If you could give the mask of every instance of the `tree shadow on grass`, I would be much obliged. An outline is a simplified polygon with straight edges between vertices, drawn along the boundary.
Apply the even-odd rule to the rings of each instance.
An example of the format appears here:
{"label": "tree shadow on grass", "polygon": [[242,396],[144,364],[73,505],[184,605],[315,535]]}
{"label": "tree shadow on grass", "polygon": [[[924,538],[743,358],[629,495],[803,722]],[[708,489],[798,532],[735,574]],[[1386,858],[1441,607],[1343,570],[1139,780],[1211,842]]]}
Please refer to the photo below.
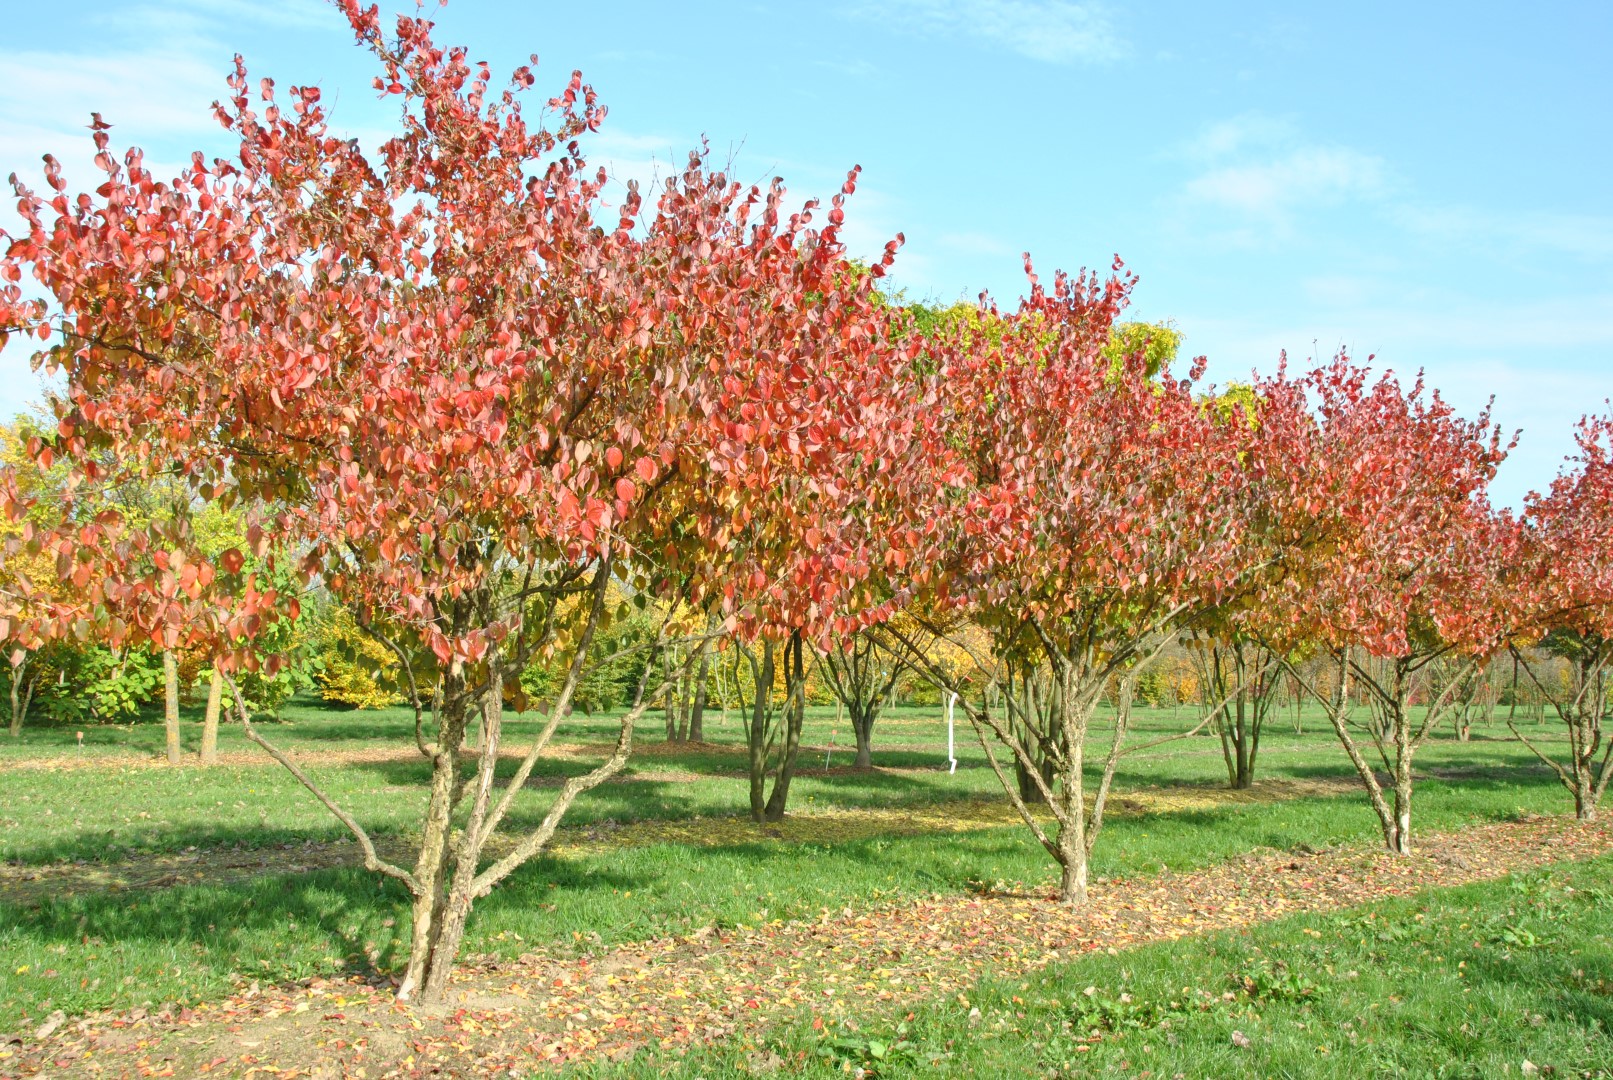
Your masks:
{"label": "tree shadow on grass", "polygon": [[[61,986],[54,989],[56,1006],[77,1011],[180,996],[164,977],[179,957],[185,965],[181,984],[204,996],[216,996],[245,981],[285,982],[322,974],[356,974],[372,980],[395,975],[408,956],[409,900],[400,883],[352,866],[297,874],[267,874],[247,881],[136,892],[91,892],[47,897],[33,903],[0,903],[4,938],[14,950],[37,946],[60,954]],[[540,899],[557,891],[572,895],[631,892],[645,887],[643,875],[540,858],[477,904],[472,924],[518,907],[540,911]],[[94,950],[90,959],[116,959],[116,973],[131,972],[130,981],[96,978],[97,988],[87,987],[93,964],[74,970],[78,956]]]}

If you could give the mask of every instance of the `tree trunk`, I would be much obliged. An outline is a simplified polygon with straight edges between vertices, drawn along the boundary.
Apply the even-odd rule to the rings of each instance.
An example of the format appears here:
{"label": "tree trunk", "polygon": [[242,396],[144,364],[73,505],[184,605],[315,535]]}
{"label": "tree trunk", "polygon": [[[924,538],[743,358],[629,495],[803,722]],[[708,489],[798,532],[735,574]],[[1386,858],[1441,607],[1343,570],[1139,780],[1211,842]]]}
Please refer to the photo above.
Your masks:
{"label": "tree trunk", "polygon": [[1411,807],[1413,790],[1412,771],[1412,750],[1410,746],[1409,718],[1404,707],[1396,709],[1395,740],[1396,749],[1394,795],[1394,828],[1392,834],[1386,837],[1390,852],[1402,856],[1408,856],[1412,853],[1411,842]]}
{"label": "tree trunk", "polygon": [[759,666],[753,663],[754,691],[755,696],[748,733],[750,810],[753,821],[762,822],[766,809],[766,786],[768,747],[767,739],[771,707],[772,688],[775,675],[774,642],[764,639],[762,643],[762,656]]}
{"label": "tree trunk", "polygon": [[1232,790],[1247,790],[1252,787],[1253,771],[1251,756],[1251,750],[1248,733],[1242,730],[1243,722],[1240,718],[1236,752],[1236,769],[1232,785]]}
{"label": "tree trunk", "polygon": [[677,718],[684,700],[682,689],[673,679],[673,655],[669,649],[661,653],[661,698],[666,704],[666,740],[673,744],[683,740],[677,728]]}
{"label": "tree trunk", "polygon": [[202,765],[209,766],[217,763],[217,746],[223,684],[222,672],[215,664],[211,672],[208,696],[204,718],[199,758]]}
{"label": "tree trunk", "polygon": [[1056,684],[1051,685],[1045,698],[1037,693],[1035,667],[1027,666],[1021,681],[1022,706],[1020,712],[1024,725],[1023,742],[1044,785],[1039,786],[1026,763],[1016,755],[1014,762],[1018,789],[1021,799],[1032,806],[1046,804],[1041,787],[1053,788],[1057,770],[1046,749],[1048,743],[1057,741],[1052,736],[1060,724],[1058,704],[1061,699]]}
{"label": "tree trunk", "polygon": [[853,729],[856,746],[854,769],[865,770],[871,768],[871,744],[872,710],[854,706],[851,712],[851,725]]}
{"label": "tree trunk", "polygon": [[1581,822],[1589,823],[1597,821],[1597,800],[1590,776],[1587,774],[1582,777],[1576,777],[1577,788],[1574,794],[1576,819]]}
{"label": "tree trunk", "polygon": [[25,656],[22,662],[14,668],[11,674],[10,697],[10,736],[19,739],[37,682],[37,675],[30,677],[26,675],[29,664],[29,657]]}
{"label": "tree trunk", "polygon": [[432,758],[432,779],[428,805],[421,832],[420,849],[413,874],[417,887],[412,906],[411,949],[409,963],[397,994],[402,1001],[418,996],[429,1001],[429,986],[447,976],[437,972],[452,965],[453,957],[439,952],[447,905],[447,874],[454,814],[462,789],[459,780],[461,754],[466,726],[463,671],[457,663],[443,678],[442,702],[437,741]]}
{"label": "tree trunk", "polygon": [[765,808],[765,821],[776,822],[783,818],[793,777],[802,730],[804,725],[805,683],[803,654],[804,644],[800,631],[795,631],[786,649],[787,680],[785,744],[774,781],[773,789]]}
{"label": "tree trunk", "polygon": [[1061,874],[1059,898],[1061,903],[1072,908],[1084,907],[1088,899],[1088,866],[1083,845],[1078,843],[1073,846],[1076,850],[1065,852],[1062,832],[1059,845],[1064,856],[1061,860]]}
{"label": "tree trunk", "polygon": [[398,993],[399,999],[408,1000],[419,991],[422,998],[434,968],[441,966],[436,954],[447,900],[446,883],[454,781],[458,754],[440,751],[433,757],[433,781],[425,825],[421,835],[421,847],[414,873],[421,890],[413,899],[410,961]]}
{"label": "tree trunk", "polygon": [[167,759],[169,764],[178,765],[181,760],[181,747],[178,698],[179,694],[177,660],[173,650],[163,650],[164,681],[165,729]]}
{"label": "tree trunk", "polygon": [[1084,748],[1087,731],[1096,701],[1077,696],[1072,665],[1065,663],[1057,674],[1060,680],[1057,696],[1058,719],[1064,734],[1065,765],[1057,795],[1061,803],[1060,827],[1056,840],[1056,857],[1061,867],[1060,902],[1070,907],[1083,907],[1087,901],[1088,872],[1087,865],[1087,822],[1084,795]]}
{"label": "tree trunk", "polygon": [[[1015,765],[1017,784],[1021,798],[1029,804],[1035,805],[1045,803],[1040,789],[1025,765],[1016,758]],[[1054,764],[1045,758],[1039,762],[1038,771],[1045,785],[1052,788],[1056,775]]]}
{"label": "tree trunk", "polygon": [[[1391,808],[1374,771],[1350,733],[1349,712],[1353,702],[1349,684],[1351,648],[1346,648],[1334,654],[1337,661],[1337,681],[1329,696],[1324,696],[1315,685],[1308,686],[1313,696],[1317,699],[1356,771],[1379,822],[1386,847],[1391,852],[1399,853],[1402,842],[1409,842],[1410,784],[1411,759],[1408,733],[1406,752],[1391,768],[1395,778],[1395,806]],[[1405,788],[1402,792],[1400,762],[1404,765]],[[1291,674],[1298,675],[1297,671],[1285,662]],[[1396,722],[1397,731],[1405,725]],[[1396,710],[1401,718],[1405,710]],[[1402,813],[1406,824],[1401,828]],[[1397,733],[1396,744],[1401,744]]]}
{"label": "tree trunk", "polygon": [[1231,768],[1230,785],[1233,790],[1248,790],[1252,784],[1252,748],[1253,732],[1248,714],[1249,706],[1247,693],[1241,691],[1236,695],[1234,719],[1230,730],[1231,748]]}
{"label": "tree trunk", "polygon": [[450,975],[462,942],[468,916],[475,898],[475,880],[480,862],[482,839],[479,835],[490,799],[502,732],[502,673],[495,663],[490,665],[489,684],[484,698],[480,727],[481,760],[477,787],[466,828],[461,830],[454,874],[438,916],[440,927],[434,947],[434,956],[425,973],[422,1000],[429,1002],[441,1001],[446,992]]}
{"label": "tree trunk", "polygon": [[694,697],[689,719],[688,732],[689,740],[696,743],[703,742],[703,721],[707,698],[707,684],[710,654],[708,641],[700,644],[700,658],[697,668]]}
{"label": "tree trunk", "polygon": [[689,742],[689,713],[692,707],[693,687],[687,670],[680,666],[673,688],[676,718],[675,726],[677,742]]}

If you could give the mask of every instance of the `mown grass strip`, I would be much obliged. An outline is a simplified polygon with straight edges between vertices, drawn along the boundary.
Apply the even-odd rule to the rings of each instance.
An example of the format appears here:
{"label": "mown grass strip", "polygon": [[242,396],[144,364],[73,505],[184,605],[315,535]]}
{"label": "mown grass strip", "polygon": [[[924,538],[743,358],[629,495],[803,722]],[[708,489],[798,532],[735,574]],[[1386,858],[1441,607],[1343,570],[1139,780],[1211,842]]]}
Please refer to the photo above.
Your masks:
{"label": "mown grass strip", "polygon": [[1534,869],[1508,877],[1329,913],[1311,912],[1246,929],[1054,963],[1024,978],[984,978],[965,991],[909,1008],[878,1010],[815,1031],[810,1013],[730,1041],[677,1053],[651,1051],[623,1064],[580,1065],[574,1074],[598,1078],[715,1076],[774,1070],[784,1075],[891,1077],[901,1076],[1144,1077],[1277,1077],[1324,1080],[1395,1076],[1452,1078],[1613,1076],[1613,856]]}
{"label": "mown grass strip", "polygon": [[[0,904],[0,1029],[61,1009],[74,1014],[94,1009],[214,999],[253,979],[271,983],[345,971],[394,971],[407,935],[407,906],[398,890],[358,869],[326,869],[293,875],[268,873],[221,885],[181,885],[149,892],[52,895],[28,904]],[[1022,827],[791,843],[762,839],[717,848],[669,842],[610,848],[576,858],[549,857],[535,861],[480,904],[468,932],[467,950],[513,958],[533,946],[582,949],[664,936],[814,916],[826,908],[1042,882],[1051,864]],[[1097,874],[1130,876],[1209,865],[1258,848],[1372,842],[1374,821],[1363,801],[1348,797],[1233,804],[1172,814],[1117,818],[1106,831],[1093,864]],[[1430,832],[1560,809],[1559,791],[1548,781],[1428,782],[1420,787],[1419,827]]]}

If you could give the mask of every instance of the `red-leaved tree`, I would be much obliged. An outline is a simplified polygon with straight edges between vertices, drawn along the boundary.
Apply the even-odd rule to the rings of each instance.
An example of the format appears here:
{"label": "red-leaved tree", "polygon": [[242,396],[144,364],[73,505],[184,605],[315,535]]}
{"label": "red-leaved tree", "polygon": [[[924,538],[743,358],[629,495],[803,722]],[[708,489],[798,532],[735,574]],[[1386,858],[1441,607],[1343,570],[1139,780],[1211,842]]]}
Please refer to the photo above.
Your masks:
{"label": "red-leaved tree", "polygon": [[[1517,521],[1490,508],[1484,493],[1507,449],[1487,413],[1469,422],[1435,394],[1425,396],[1421,381],[1406,390],[1390,374],[1377,379],[1342,355],[1298,383],[1309,402],[1309,421],[1292,429],[1275,458],[1288,482],[1269,488],[1286,496],[1269,516],[1290,519],[1284,533],[1308,538],[1288,554],[1288,573],[1269,580],[1249,620],[1287,662],[1288,671],[1322,704],[1370,799],[1389,851],[1409,855],[1414,754],[1460,702],[1458,695],[1478,667],[1506,643],[1518,614],[1509,570],[1518,545]],[[1336,674],[1329,691],[1318,686],[1292,659],[1298,649],[1315,646],[1325,651]],[[1366,738],[1391,779],[1388,794],[1362,744]],[[1364,718],[1353,712],[1351,684],[1364,691],[1369,707]]]}
{"label": "red-leaved tree", "polygon": [[[1531,610],[1533,651],[1514,646],[1513,653],[1533,684],[1551,704],[1568,730],[1567,763],[1512,728],[1516,736],[1555,772],[1574,800],[1577,819],[1592,822],[1613,777],[1613,742],[1605,731],[1613,685],[1608,668],[1613,659],[1613,418],[1612,414],[1581,420],[1576,436],[1579,451],[1573,468],[1560,473],[1547,494],[1530,496],[1525,513],[1528,524],[1520,587]],[[1542,659],[1568,663],[1569,679],[1548,679],[1542,670]]]}
{"label": "red-leaved tree", "polygon": [[[1133,680],[1192,618],[1237,593],[1261,567],[1262,549],[1249,541],[1248,492],[1264,470],[1259,448],[1240,410],[1224,416],[1204,404],[1190,380],[1158,368],[1145,348],[1114,356],[1111,330],[1132,286],[1117,264],[1114,275],[1057,276],[1050,290],[1031,275],[1031,293],[1013,313],[986,307],[971,316],[941,321],[922,335],[922,354],[938,374],[938,406],[960,475],[920,493],[948,541],[938,579],[920,590],[920,611],[959,606],[992,635],[992,656],[978,658],[980,670],[1003,671],[1002,713],[985,697],[959,699],[1008,795],[1033,833],[1061,868],[1060,898],[1074,905],[1086,901],[1088,857],[1101,829],[1107,796],[1126,742]],[[1116,719],[1095,797],[1087,804],[1086,743],[1106,694],[1114,697]],[[1006,681],[1017,659],[1052,672],[1044,717],[1021,716],[1022,699]],[[949,690],[963,688],[895,623],[881,631],[906,662]],[[1055,819],[1050,831],[1032,811],[993,747],[1003,747]]]}
{"label": "red-leaved tree", "polygon": [[[696,156],[648,203],[634,189],[612,210],[581,148],[605,112],[577,73],[536,119],[520,105],[534,75],[524,66],[499,90],[486,67],[432,41],[430,22],[405,16],[387,33],[375,9],[340,0],[353,32],[379,63],[376,87],[399,102],[398,131],[373,155],[328,130],[317,88],[251,87],[239,57],[217,116],[240,150],[163,182],[132,149],[119,160],[98,117],[94,135],[103,179],[93,194],[70,195],[54,159],[46,159],[47,192],[15,184],[26,227],[0,259],[0,324],[8,340],[36,334],[50,343],[37,360],[63,377],[56,434],[36,451],[68,460],[83,488],[162,473],[188,495],[163,532],[111,513],[18,537],[15,550],[55,552],[64,575],[94,585],[82,601],[17,596],[3,629],[24,644],[76,632],[206,647],[228,671],[279,661],[254,647],[265,625],[294,611],[296,598],[240,578],[244,552],[203,559],[188,540],[188,512],[211,502],[245,509],[256,554],[294,550],[301,578],[326,588],[401,660],[432,782],[412,866],[384,860],[363,825],[240,714],[247,733],[292,772],[358,839],[368,867],[401,883],[412,899],[412,948],[399,996],[432,1000],[443,995],[472,905],[547,843],[571,802],[621,768],[648,700],[642,681],[610,756],[538,807],[511,813],[586,672],[591,642],[613,615],[613,581],[668,604],[720,605],[730,628],[830,626],[859,598],[855,534],[822,546],[823,563],[778,556],[784,538],[840,529],[849,494],[834,491],[774,527],[781,499],[891,440],[875,407],[848,421],[839,377],[869,357],[873,275],[853,271],[837,236],[852,181],[825,213],[812,203],[788,213],[782,186],[742,189]],[[503,684],[542,652],[565,672],[538,733],[500,785]],[[6,510],[23,519],[29,498],[3,476]],[[729,590],[736,567],[749,588]]]}

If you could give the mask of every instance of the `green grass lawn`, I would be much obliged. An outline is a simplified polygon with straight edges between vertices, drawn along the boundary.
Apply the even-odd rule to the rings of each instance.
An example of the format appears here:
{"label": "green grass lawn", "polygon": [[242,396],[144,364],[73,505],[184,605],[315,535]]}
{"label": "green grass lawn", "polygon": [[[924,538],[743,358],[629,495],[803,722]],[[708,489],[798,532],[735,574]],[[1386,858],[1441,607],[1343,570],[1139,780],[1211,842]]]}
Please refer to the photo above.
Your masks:
{"label": "green grass lawn", "polygon": [[[221,750],[233,763],[211,769],[150,767],[162,755],[163,731],[156,717],[131,725],[88,727],[81,756],[70,728],[35,727],[15,741],[0,736],[0,860],[21,863],[136,857],[152,851],[228,845],[263,847],[346,835],[293,778],[242,737],[236,724],[221,729]],[[932,804],[965,797],[998,797],[1001,790],[967,724],[958,730],[957,773],[945,771],[945,726],[938,708],[898,708],[876,728],[876,765],[891,771],[848,773],[847,730],[836,723],[834,709],[810,711],[791,809],[804,811]],[[309,773],[377,836],[408,832],[423,810],[429,766],[412,748],[412,715],[402,708],[358,713],[299,701],[285,709],[285,723],[263,725],[273,742],[299,752],[393,751],[390,759],[308,767]],[[566,820],[572,824],[746,814],[742,733],[735,715],[725,725],[719,713],[707,724],[707,746],[668,751],[653,716],[639,733],[640,753],[617,779],[579,800]],[[1160,746],[1125,759],[1116,788],[1226,782],[1218,740],[1204,736]],[[1271,724],[1262,751],[1258,775],[1274,777],[1349,776],[1350,768],[1319,715],[1307,714],[1303,736],[1289,724]],[[1436,739],[1418,759],[1421,768],[1504,775],[1539,767],[1518,743],[1494,737],[1502,728],[1467,743]],[[561,740],[598,744],[598,756],[547,758],[534,771],[539,780],[581,773],[606,754],[614,718],[579,716],[562,728]],[[1139,742],[1190,725],[1190,710],[1142,710],[1136,726]],[[534,786],[517,800],[512,827],[540,820],[553,790]],[[44,757],[105,764],[111,772],[6,767]],[[538,725],[531,718],[510,720],[506,745],[517,749]],[[1550,743],[1557,733],[1548,725],[1541,736]],[[1092,745],[1101,746],[1106,733],[1097,730]]]}
{"label": "green grass lawn", "polygon": [[[72,890],[0,906],[0,1028],[47,1013],[208,998],[250,980],[281,980],[340,970],[396,970],[408,931],[402,890],[356,868],[284,873],[298,859],[294,844],[344,835],[326,813],[275,763],[175,769],[143,763],[161,752],[161,723],[87,730],[85,754],[105,757],[104,768],[18,768],[23,759],[79,755],[71,731],[37,728],[14,744],[0,738],[0,854],[14,865],[138,858],[144,853],[240,847],[264,849],[265,872],[247,881],[128,891]],[[966,890],[987,882],[1045,882],[1053,866],[1023,828],[1005,827],[954,833],[867,836],[813,843],[781,842],[758,830],[755,841],[712,847],[654,842],[537,859],[476,907],[465,948],[512,956],[534,945],[569,948],[807,915],[851,902]],[[1372,841],[1377,826],[1363,798],[1341,796],[1114,818],[1097,847],[1095,874],[1130,875],[1202,865],[1256,848]],[[831,710],[813,710],[791,806],[798,812],[931,806],[960,798],[1001,797],[977,745],[960,730],[957,774],[938,768],[946,737],[937,709],[897,709],[876,733],[876,763],[896,771],[824,772],[821,748],[847,741]],[[341,712],[298,703],[271,736],[300,751],[395,748],[397,758],[311,766],[310,771],[379,835],[406,835],[424,799],[425,763],[410,753],[410,719],[403,711]],[[574,823],[648,821],[742,814],[746,803],[737,721],[713,718],[706,747],[665,749],[653,724],[641,734],[646,749],[621,780],[584,796],[569,819]],[[1560,813],[1567,803],[1557,783],[1515,743],[1482,737],[1468,743],[1435,739],[1418,759],[1429,775],[1419,784],[1415,826],[1425,832],[1525,813]],[[1127,760],[1118,787],[1225,784],[1218,741],[1200,738],[1160,746]],[[1270,777],[1348,776],[1348,764],[1317,717],[1308,717],[1305,734],[1274,724],[1261,758],[1261,773]],[[610,717],[580,717],[560,735],[569,742],[599,742],[610,731]],[[522,794],[516,824],[536,821],[553,794],[540,786]],[[1164,710],[1141,717],[1143,732],[1178,730],[1192,721]],[[589,767],[587,755],[545,761],[539,773],[556,777]],[[224,752],[247,749],[235,728],[225,727]]]}
{"label": "green grass lawn", "polygon": [[692,1051],[685,1057],[643,1055],[623,1067],[601,1066],[581,1072],[594,1077],[729,1076],[772,1065],[792,1074],[842,1075],[862,1068],[866,1076],[1161,1077],[1276,1077],[1317,1080],[1369,1077],[1613,1077],[1613,858],[1606,858],[1329,914],[1298,916],[1250,929],[1056,963],[1023,980],[985,980],[964,994],[892,1015],[867,1015],[850,1028],[814,1032],[808,1015],[765,1036]]}

